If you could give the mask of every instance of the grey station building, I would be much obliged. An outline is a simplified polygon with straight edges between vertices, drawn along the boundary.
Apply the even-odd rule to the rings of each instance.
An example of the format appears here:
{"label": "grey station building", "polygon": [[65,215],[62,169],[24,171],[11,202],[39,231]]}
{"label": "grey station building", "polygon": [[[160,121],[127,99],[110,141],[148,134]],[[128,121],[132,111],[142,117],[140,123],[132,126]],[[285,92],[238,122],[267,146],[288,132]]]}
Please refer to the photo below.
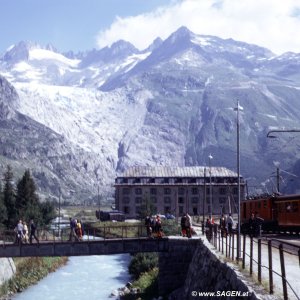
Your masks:
{"label": "grey station building", "polygon": [[[151,204],[154,209],[155,213],[164,214],[171,214],[175,216],[179,216],[186,212],[192,215],[210,214],[210,203],[212,203],[212,214],[217,215],[222,213],[237,212],[238,196],[238,186],[237,173],[224,167],[205,167],[201,166],[183,167],[168,167],[160,166],[156,167],[142,166],[138,166],[127,169],[123,174],[115,179],[115,191],[116,209],[123,212],[127,218],[134,218],[138,217],[142,207]],[[241,200],[244,200],[245,182],[241,176],[240,181]]]}

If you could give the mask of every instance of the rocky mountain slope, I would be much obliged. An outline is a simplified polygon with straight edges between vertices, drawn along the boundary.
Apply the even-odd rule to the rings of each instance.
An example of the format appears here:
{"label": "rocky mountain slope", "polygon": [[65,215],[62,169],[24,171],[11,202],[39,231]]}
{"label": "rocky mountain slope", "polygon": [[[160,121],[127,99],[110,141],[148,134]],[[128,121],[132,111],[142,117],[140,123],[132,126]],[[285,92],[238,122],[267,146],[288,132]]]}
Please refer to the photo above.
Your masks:
{"label": "rocky mountain slope", "polygon": [[[240,115],[241,173],[248,180],[250,192],[257,188],[272,190],[272,173],[275,169],[273,162],[280,162],[280,168],[298,174],[299,140],[297,134],[280,134],[277,139],[267,139],[266,134],[271,128],[300,129],[299,119],[300,115],[299,94],[300,54],[288,53],[277,56],[267,49],[229,39],[225,40],[212,36],[196,35],[183,26],[164,41],[157,39],[145,51],[140,51],[128,42],[118,41],[110,47],[77,54],[72,53],[62,54],[49,45],[44,48],[34,43],[22,42],[9,48],[0,58],[1,90],[0,108],[1,122],[1,166],[9,161],[21,168],[30,167],[40,184],[41,192],[58,198],[59,192],[57,182],[61,180],[64,197],[73,201],[82,202],[96,196],[98,184],[101,193],[106,194],[111,191],[115,175],[132,165],[208,165],[208,154],[213,154],[212,165],[220,165],[236,170],[236,114],[234,108],[238,99],[243,109]],[[291,183],[289,174],[282,172],[281,187],[294,192],[298,189],[297,179]]]}

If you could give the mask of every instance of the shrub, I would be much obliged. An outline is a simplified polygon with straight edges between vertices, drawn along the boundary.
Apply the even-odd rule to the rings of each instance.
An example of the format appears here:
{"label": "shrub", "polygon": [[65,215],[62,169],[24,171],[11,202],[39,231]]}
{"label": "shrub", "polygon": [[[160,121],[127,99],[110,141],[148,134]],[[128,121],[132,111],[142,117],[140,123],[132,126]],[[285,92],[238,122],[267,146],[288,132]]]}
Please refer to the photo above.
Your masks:
{"label": "shrub", "polygon": [[128,270],[129,268],[129,272],[136,280],[143,273],[147,272],[153,269],[158,266],[158,254],[156,253],[137,253],[132,259],[129,265]]}

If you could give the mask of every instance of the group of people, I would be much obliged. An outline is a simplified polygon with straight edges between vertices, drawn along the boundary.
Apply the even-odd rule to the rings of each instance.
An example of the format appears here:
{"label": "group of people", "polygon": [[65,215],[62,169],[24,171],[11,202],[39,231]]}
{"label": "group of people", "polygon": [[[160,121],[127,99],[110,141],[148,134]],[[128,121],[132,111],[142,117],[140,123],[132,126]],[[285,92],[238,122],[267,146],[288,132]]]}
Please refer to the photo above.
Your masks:
{"label": "group of people", "polygon": [[70,228],[69,241],[81,241],[84,234],[83,225],[81,220],[78,220],[70,217],[69,219],[70,223]]}
{"label": "group of people", "polygon": [[228,216],[223,214],[221,215],[220,222],[220,228],[222,237],[224,237],[228,234],[232,234],[234,221],[232,216],[230,212]]}
{"label": "group of people", "polygon": [[30,220],[30,222],[29,229],[26,221],[23,221],[20,219],[16,226],[14,230],[16,234],[15,243],[18,244],[24,243],[28,243],[32,244],[33,240],[34,238],[38,244],[39,242],[39,240],[36,235],[37,227],[35,224],[33,219]]}
{"label": "group of people", "polygon": [[154,237],[155,237],[159,238],[163,236],[162,225],[161,219],[159,215],[154,216],[156,217],[150,217],[148,214],[145,219],[145,226],[147,231],[147,235],[149,238]]}
{"label": "group of people", "polygon": [[192,226],[192,220],[191,216],[187,213],[185,213],[181,218],[180,225],[181,223],[181,233],[183,237],[186,237],[191,238],[192,236],[193,231]]}

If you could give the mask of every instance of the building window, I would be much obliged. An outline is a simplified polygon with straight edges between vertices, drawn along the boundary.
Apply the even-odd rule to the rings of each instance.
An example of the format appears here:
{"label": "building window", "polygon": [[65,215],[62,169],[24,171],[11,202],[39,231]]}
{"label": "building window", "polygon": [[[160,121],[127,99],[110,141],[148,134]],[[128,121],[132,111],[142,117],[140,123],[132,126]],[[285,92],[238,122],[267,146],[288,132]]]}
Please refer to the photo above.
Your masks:
{"label": "building window", "polygon": [[234,195],[238,194],[238,188],[233,188],[233,194],[236,194]]}
{"label": "building window", "polygon": [[149,181],[149,183],[155,183],[155,178],[150,178]]}
{"label": "building window", "polygon": [[222,187],[220,188],[219,189],[219,194],[221,195],[225,195],[226,193],[226,188]]}
{"label": "building window", "polygon": [[123,200],[124,205],[125,204],[129,204],[130,202],[130,198],[128,197],[124,197]]}
{"label": "building window", "polygon": [[192,193],[193,195],[197,195],[198,193],[198,188],[192,188]]}
{"label": "building window", "polygon": [[189,183],[196,183],[197,182],[196,178],[190,178],[189,181]]}
{"label": "building window", "polygon": [[178,199],[178,203],[184,203],[184,198],[183,197],[179,197]]}
{"label": "building window", "polygon": [[142,198],[140,197],[136,197],[135,199],[135,203],[138,204],[142,203]]}
{"label": "building window", "polygon": [[226,202],[226,197],[220,197],[219,200],[220,205],[221,204],[225,204]]}
{"label": "building window", "polygon": [[135,194],[139,195],[142,194],[142,189],[140,188],[136,188],[135,190]]}
{"label": "building window", "polygon": [[140,206],[136,206],[135,209],[135,211],[137,215],[140,214],[141,210],[141,207]]}
{"label": "building window", "polygon": [[130,214],[130,207],[126,206],[123,207],[124,214]]}
{"label": "building window", "polygon": [[164,190],[164,194],[169,195],[167,194],[171,194],[171,189],[169,188],[165,188]]}
{"label": "building window", "polygon": [[123,190],[122,191],[124,195],[126,195],[130,194],[130,189],[128,188],[123,188]]}
{"label": "building window", "polygon": [[163,183],[169,183],[169,178],[164,178],[163,181]]}
{"label": "building window", "polygon": [[157,189],[155,188],[150,188],[150,194],[152,195],[156,195],[157,191]]}
{"label": "building window", "polygon": [[198,203],[199,202],[199,198],[197,197],[192,197],[191,201],[192,199],[192,203]]}
{"label": "building window", "polygon": [[179,188],[178,191],[179,196],[180,195],[184,195],[185,191],[185,189],[183,188]]}
{"label": "building window", "polygon": [[134,183],[141,183],[141,179],[139,178],[135,178]]}
{"label": "building window", "polygon": [[176,178],[175,181],[175,183],[182,183],[182,178]]}
{"label": "building window", "polygon": [[157,203],[157,198],[155,197],[151,197],[150,200],[152,203]]}
{"label": "building window", "polygon": [[171,198],[169,197],[164,197],[164,203],[171,203]]}
{"label": "building window", "polygon": [[210,193],[210,187],[207,187],[206,190],[206,194],[209,195]]}
{"label": "building window", "polygon": [[179,214],[183,214],[183,206],[179,206]]}

